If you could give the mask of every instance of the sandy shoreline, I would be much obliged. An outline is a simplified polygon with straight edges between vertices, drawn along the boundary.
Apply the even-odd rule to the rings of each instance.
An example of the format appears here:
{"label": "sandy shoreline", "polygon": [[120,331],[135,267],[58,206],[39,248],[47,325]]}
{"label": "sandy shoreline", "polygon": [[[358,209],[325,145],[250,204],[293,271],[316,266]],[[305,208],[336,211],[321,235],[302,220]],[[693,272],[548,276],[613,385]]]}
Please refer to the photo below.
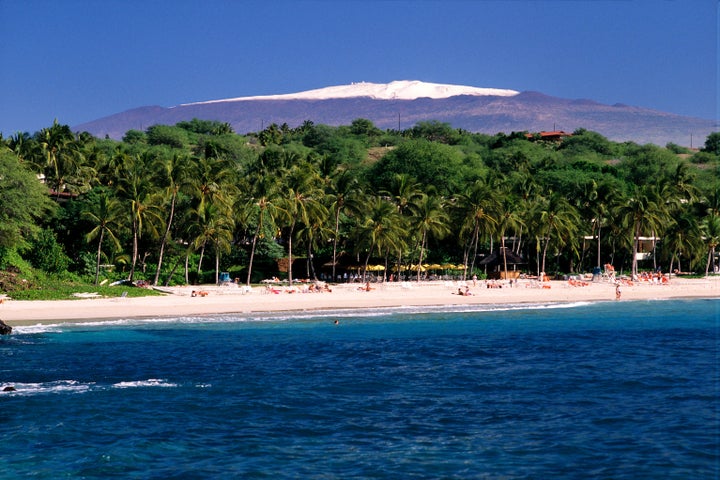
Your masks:
{"label": "sandy shoreline", "polygon": [[[475,286],[467,282],[473,296],[457,296],[459,282],[437,282],[372,284],[372,291],[360,291],[357,284],[332,285],[332,292],[314,293],[267,293],[265,287],[255,287],[249,293],[236,286],[202,286],[202,290],[209,292],[206,296],[192,296],[191,292],[199,287],[179,287],[163,289],[169,293],[160,297],[122,298],[96,298],[50,301],[25,301],[7,300],[0,304],[0,319],[13,326],[135,318],[189,316],[218,314],[308,311],[328,309],[352,309],[415,306],[430,306],[490,304],[545,303],[595,301],[615,301],[615,286],[609,283],[590,283],[585,286],[573,286],[563,281],[551,281],[548,288],[540,288],[535,284],[522,280],[512,288],[486,288],[482,281]],[[692,298],[720,298],[720,275],[706,279],[673,279],[668,285],[638,284],[622,286],[622,297],[620,301]]]}

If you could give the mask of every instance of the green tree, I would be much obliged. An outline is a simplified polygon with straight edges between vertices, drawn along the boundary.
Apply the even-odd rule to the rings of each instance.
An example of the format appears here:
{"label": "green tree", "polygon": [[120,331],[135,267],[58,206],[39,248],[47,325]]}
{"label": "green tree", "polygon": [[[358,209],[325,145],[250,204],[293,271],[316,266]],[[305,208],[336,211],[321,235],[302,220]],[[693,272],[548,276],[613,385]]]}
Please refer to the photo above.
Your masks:
{"label": "green tree", "polygon": [[24,256],[35,267],[49,273],[61,273],[66,272],[70,262],[62,247],[57,241],[56,237],[53,231],[48,229],[43,229],[32,239],[30,247]]}
{"label": "green tree", "polygon": [[117,199],[111,196],[107,192],[103,192],[97,199],[96,203],[91,204],[90,209],[83,211],[82,216],[91,222],[94,226],[92,230],[86,234],[86,240],[90,242],[98,237],[98,244],[96,256],[95,275],[95,286],[99,281],[99,274],[103,243],[106,236],[111,239],[116,251],[121,249],[120,242],[116,234],[122,223],[122,219],[124,212],[120,203]]}
{"label": "green tree", "polygon": [[265,238],[267,232],[272,232],[273,237],[276,230],[275,220],[282,213],[279,178],[275,175],[266,174],[262,172],[255,172],[248,180],[245,185],[246,194],[239,197],[236,207],[236,211],[240,212],[241,222],[248,225],[254,225],[254,230],[252,238],[250,255],[248,265],[246,285],[250,286],[257,245],[259,239]]}
{"label": "green tree", "polygon": [[182,188],[189,188],[190,184],[190,164],[191,158],[186,154],[180,154],[176,153],[169,157],[159,157],[154,166],[157,185],[165,189],[164,194],[165,200],[169,203],[169,207],[165,221],[165,228],[161,237],[159,253],[153,284],[157,286],[162,266],[166,244],[169,238],[173,224],[178,196]]}
{"label": "green tree", "polygon": [[202,259],[206,246],[212,245],[215,255],[215,283],[219,285],[220,258],[222,253],[229,253],[232,243],[232,232],[234,227],[231,216],[227,210],[223,210],[222,205],[212,204],[206,204],[203,209],[195,212],[198,220],[196,228],[197,233],[193,241],[194,248],[200,248],[202,252],[198,266],[198,272],[201,272]]}
{"label": "green tree", "polygon": [[462,183],[465,171],[462,153],[455,148],[421,139],[408,141],[400,145],[395,149],[390,151],[371,167],[368,173],[368,179],[377,191],[389,189],[392,182],[397,174],[403,174],[413,178],[425,188],[432,186],[436,188],[438,193],[442,195],[448,195],[456,190]]}
{"label": "green tree", "polygon": [[675,260],[677,260],[677,269],[683,272],[682,263],[682,258],[687,257],[689,262],[691,253],[698,250],[698,243],[703,244],[700,240],[702,236],[698,222],[698,218],[694,215],[687,212],[684,212],[674,217],[672,222],[668,226],[663,237],[663,245],[669,250],[670,256],[670,265],[668,271],[673,273]]}
{"label": "green tree", "polygon": [[[495,192],[482,180],[478,180],[468,186],[466,190],[458,196],[457,208],[459,209],[462,220],[460,232],[461,239],[467,237],[464,259],[464,264],[472,273],[477,255],[481,232],[491,235],[497,224],[494,214],[498,208]],[[472,250],[472,260],[468,263],[468,257]]]}
{"label": "green tree", "polygon": [[0,145],[0,246],[12,249],[22,248],[28,245],[28,240],[41,230],[38,225],[39,221],[48,217],[55,211],[56,206],[47,195],[47,188],[40,183],[34,173],[18,160],[17,156]]}
{"label": "green tree", "polygon": [[720,132],[713,132],[707,136],[702,151],[713,154],[717,157],[720,157]]}
{"label": "green tree", "polygon": [[129,160],[128,164],[124,166],[123,176],[119,180],[118,191],[122,202],[129,214],[130,229],[132,234],[132,261],[128,280],[133,281],[139,255],[139,243],[142,235],[146,230],[153,238],[158,236],[158,226],[162,224],[162,209],[155,191],[155,186],[152,182],[151,158],[147,156],[136,155]]}
{"label": "green tree", "polygon": [[498,210],[496,214],[497,226],[496,230],[499,234],[500,247],[503,258],[503,270],[506,279],[507,277],[507,258],[505,241],[506,235],[509,231],[515,231],[523,226],[524,224],[520,211],[520,205],[510,193],[499,191]]}
{"label": "green tree", "polygon": [[450,233],[449,222],[449,216],[445,209],[444,201],[440,197],[424,194],[413,207],[412,225],[414,229],[420,233],[420,251],[417,269],[417,281],[420,281],[421,268],[425,249],[429,237],[437,239],[441,239]]}
{"label": "green tree", "polygon": [[47,169],[45,170],[48,183],[55,192],[58,197],[63,190],[65,181],[68,176],[72,176],[79,170],[81,162],[81,155],[79,147],[71,130],[67,125],[60,125],[56,119],[51,127],[43,129],[39,132],[40,144],[44,157]]}
{"label": "green tree", "polygon": [[179,127],[163,125],[153,125],[147,129],[147,140],[150,145],[166,145],[173,148],[182,149],[188,145],[189,141],[187,131]]}
{"label": "green tree", "polygon": [[321,187],[320,178],[317,171],[312,164],[306,162],[289,169],[283,180],[284,192],[281,196],[281,204],[285,224],[288,228],[288,279],[291,286],[293,281],[292,270],[293,259],[292,254],[293,239],[298,223],[308,225],[313,223],[313,219],[319,216],[327,216],[327,211],[321,201],[323,194]]}
{"label": "green tree", "polygon": [[336,279],[336,269],[338,248],[338,244],[340,236],[340,222],[342,214],[357,214],[364,197],[361,191],[362,189],[356,175],[351,169],[343,168],[335,172],[335,175],[330,178],[327,184],[327,188],[328,192],[325,198],[329,205],[328,210],[333,213],[334,221],[333,236],[332,279]]}
{"label": "green tree", "polygon": [[544,240],[544,244],[542,256],[541,271],[546,272],[546,257],[548,248],[551,241],[553,241],[562,247],[568,244],[575,248],[577,244],[578,231],[580,218],[576,210],[564,196],[554,193],[540,202],[538,223],[540,226],[539,232]]}
{"label": "green tree", "polygon": [[394,204],[379,196],[369,197],[362,215],[358,219],[353,232],[356,243],[357,253],[366,252],[363,274],[364,281],[370,258],[374,252],[380,253],[388,251],[400,251],[404,246],[404,240],[407,234],[405,219],[400,214]]}
{"label": "green tree", "polygon": [[668,219],[666,204],[657,185],[646,185],[641,187],[634,186],[632,192],[615,214],[626,231],[630,233],[630,238],[632,245],[632,275],[636,278],[638,271],[638,255],[640,236],[645,232],[658,234],[662,230]]}
{"label": "green tree", "polygon": [[711,214],[704,218],[701,224],[701,230],[704,241],[707,248],[707,259],[705,271],[706,276],[709,274],[710,266],[714,263],[715,251],[720,242],[720,216]]}

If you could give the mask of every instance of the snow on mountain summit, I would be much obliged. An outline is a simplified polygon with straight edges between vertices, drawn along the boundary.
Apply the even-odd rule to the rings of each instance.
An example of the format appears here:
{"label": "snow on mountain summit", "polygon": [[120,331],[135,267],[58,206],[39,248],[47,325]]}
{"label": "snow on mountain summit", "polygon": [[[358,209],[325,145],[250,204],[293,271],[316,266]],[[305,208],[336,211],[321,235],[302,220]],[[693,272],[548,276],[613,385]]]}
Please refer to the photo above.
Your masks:
{"label": "snow on mountain summit", "polygon": [[419,98],[429,98],[438,99],[461,95],[484,96],[511,96],[518,95],[518,91],[506,89],[483,88],[468,86],[431,83],[417,81],[395,81],[385,84],[362,82],[352,83],[348,85],[333,86],[288,94],[242,97],[193,103],[185,105],[192,105],[250,100],[321,100],[339,98],[369,97],[375,99],[390,100],[394,99],[401,100],[411,100]]}

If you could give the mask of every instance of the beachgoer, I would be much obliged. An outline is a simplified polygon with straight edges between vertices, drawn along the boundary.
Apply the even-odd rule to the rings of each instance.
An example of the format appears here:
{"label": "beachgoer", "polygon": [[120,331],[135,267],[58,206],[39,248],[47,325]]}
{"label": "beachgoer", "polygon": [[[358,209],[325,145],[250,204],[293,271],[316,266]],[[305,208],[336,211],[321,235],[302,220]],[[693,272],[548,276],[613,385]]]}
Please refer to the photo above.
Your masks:
{"label": "beachgoer", "polygon": [[620,300],[622,292],[620,284],[616,284],[615,292],[616,294],[616,299]]}

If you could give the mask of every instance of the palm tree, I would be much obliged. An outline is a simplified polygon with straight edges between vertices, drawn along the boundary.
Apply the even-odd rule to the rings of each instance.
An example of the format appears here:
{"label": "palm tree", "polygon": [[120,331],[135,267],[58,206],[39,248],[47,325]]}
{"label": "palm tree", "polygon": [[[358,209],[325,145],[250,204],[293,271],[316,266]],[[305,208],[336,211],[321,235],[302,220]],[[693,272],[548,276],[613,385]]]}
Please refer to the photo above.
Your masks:
{"label": "palm tree", "polygon": [[[231,216],[219,206],[215,204],[206,204],[202,210],[196,211],[198,220],[197,229],[197,234],[193,241],[194,248],[201,248],[203,253],[208,244],[213,245],[215,256],[215,283],[219,284],[219,266],[221,253],[230,251],[232,240],[232,232],[234,227]],[[202,258],[202,253],[198,266],[198,273],[201,270]]]}
{"label": "palm tree", "polygon": [[16,155],[20,163],[28,162],[32,164],[32,160],[39,157],[42,157],[41,148],[37,141],[27,133],[19,132],[7,139],[7,145]]}
{"label": "palm tree", "polygon": [[460,234],[469,236],[468,250],[472,248],[472,260],[469,266],[467,261],[468,251],[465,256],[465,272],[474,270],[475,263],[481,231],[489,233],[496,227],[497,221],[492,214],[497,210],[497,204],[495,192],[487,186],[483,180],[477,180],[468,187],[467,191],[458,197],[458,203],[457,207],[460,211],[463,219]]}
{"label": "palm tree", "polygon": [[142,235],[143,231],[147,230],[152,236],[157,236],[157,227],[163,220],[161,215],[162,209],[154,192],[154,186],[151,181],[150,158],[137,155],[131,159],[120,179],[118,191],[127,204],[130,215],[131,230],[133,240],[131,268],[128,279],[133,281],[139,253],[139,241]]}
{"label": "palm tree", "polygon": [[193,197],[196,201],[196,210],[200,211],[204,209],[207,203],[222,204],[227,207],[232,206],[233,196],[236,193],[235,170],[234,166],[228,161],[222,158],[206,157],[202,157],[195,162],[190,173],[190,191]]}
{"label": "palm tree", "polygon": [[55,119],[51,127],[42,129],[39,133],[40,145],[48,168],[49,184],[54,190],[58,198],[66,176],[71,175],[79,168],[79,163],[81,154],[74,136],[69,126],[65,125],[60,125]]}
{"label": "palm tree", "polygon": [[154,166],[156,170],[156,177],[158,184],[165,187],[165,195],[169,202],[169,209],[165,223],[165,229],[161,238],[159,255],[155,274],[153,284],[157,285],[163,261],[166,243],[169,237],[173,223],[178,195],[181,189],[189,186],[189,165],[190,157],[185,154],[175,154],[170,157],[159,158]]}
{"label": "palm tree", "polygon": [[86,234],[86,240],[89,242],[99,236],[96,259],[95,284],[97,286],[99,279],[99,271],[103,242],[106,234],[113,242],[116,250],[121,250],[120,242],[115,233],[115,229],[120,226],[123,213],[120,202],[115,198],[110,196],[106,191],[97,197],[97,203],[93,204],[90,209],[82,212],[82,216],[94,224],[94,228]]}
{"label": "palm tree", "polygon": [[288,228],[288,281],[291,286],[293,282],[292,269],[292,253],[293,237],[298,223],[311,224],[311,218],[327,215],[327,211],[321,202],[322,192],[320,180],[317,170],[312,164],[306,162],[292,167],[285,176],[283,184],[285,189],[281,202],[285,223]]}
{"label": "palm tree", "polygon": [[241,213],[242,223],[250,224],[254,222],[255,227],[252,240],[247,275],[246,285],[250,287],[255,252],[258,239],[263,237],[266,231],[275,231],[275,220],[282,211],[280,204],[280,186],[278,176],[258,172],[247,181],[247,195],[238,199],[236,210]]}
{"label": "palm tree", "polygon": [[514,231],[522,226],[524,223],[519,213],[519,206],[514,197],[510,193],[501,194],[498,205],[498,210],[496,215],[497,221],[497,231],[499,234],[499,239],[503,256],[504,275],[507,279],[507,258],[505,244],[506,233],[510,230]]}
{"label": "palm tree", "polygon": [[[375,251],[381,252],[391,250],[400,251],[404,246],[404,239],[407,233],[404,217],[400,215],[395,205],[382,197],[375,196],[369,198],[362,215],[358,217],[359,222],[355,225],[354,236],[357,241],[356,248],[358,252],[363,251],[367,252],[364,263],[364,272],[367,271],[370,258]],[[365,273],[363,273],[363,282],[365,279]]]}
{"label": "palm tree", "polygon": [[706,277],[709,273],[710,265],[714,262],[715,254],[715,250],[720,243],[720,215],[710,214],[704,218],[701,224],[701,230],[704,241],[707,247],[708,251],[705,273]]}
{"label": "palm tree", "polygon": [[[423,193],[423,186],[412,177],[406,174],[395,174],[392,178],[390,189],[381,191],[380,194],[389,198],[395,203],[398,213],[402,216],[409,216],[411,213],[411,206],[420,199]],[[401,266],[402,261],[401,254],[401,250],[398,254],[398,266]]]}
{"label": "palm tree", "polygon": [[396,205],[398,210],[401,214],[405,214],[412,204],[419,199],[423,193],[423,186],[413,178],[406,174],[394,174],[391,186],[389,190],[380,192],[382,195],[386,195],[393,199]]}
{"label": "palm tree", "polygon": [[662,197],[657,186],[653,185],[645,185],[641,187],[634,186],[631,195],[626,199],[625,204],[618,209],[617,215],[623,225],[630,233],[630,239],[632,243],[632,274],[633,278],[637,276],[638,265],[637,261],[640,237],[643,231],[649,231],[658,233],[663,230],[668,221],[666,202]]}
{"label": "palm tree", "polygon": [[328,186],[329,193],[324,197],[329,204],[329,210],[333,212],[334,220],[333,247],[332,279],[336,279],[337,250],[339,237],[341,216],[345,213],[358,213],[362,196],[360,192],[361,188],[356,176],[350,169],[339,169],[334,176],[329,179]]}
{"label": "palm tree", "polygon": [[557,193],[552,193],[549,197],[543,200],[540,204],[539,219],[539,234],[545,239],[542,257],[541,271],[546,272],[546,254],[551,240],[555,241],[562,247],[569,243],[571,246],[576,247],[580,218],[576,210],[565,197]]}
{"label": "palm tree", "polygon": [[694,250],[698,250],[698,240],[702,236],[697,217],[693,214],[689,212],[684,212],[672,218],[674,219],[667,228],[663,237],[663,244],[669,250],[670,256],[670,261],[669,272],[673,272],[675,258],[678,263],[677,267],[679,271],[682,271],[681,259],[684,255]]}
{"label": "palm tree", "polygon": [[427,242],[429,236],[440,240],[450,232],[449,223],[449,216],[445,209],[445,203],[440,197],[423,194],[416,203],[412,207],[413,213],[412,222],[414,230],[419,232],[421,237],[419,257],[417,271],[417,280],[419,283],[424,252]]}
{"label": "palm tree", "polygon": [[583,219],[590,224],[592,234],[597,237],[596,254],[597,268],[602,268],[601,252],[602,234],[603,227],[606,226],[612,212],[617,210],[621,205],[622,199],[617,190],[616,186],[611,184],[607,181],[597,182],[594,179],[585,189],[582,196],[578,200],[578,207],[583,213]]}

